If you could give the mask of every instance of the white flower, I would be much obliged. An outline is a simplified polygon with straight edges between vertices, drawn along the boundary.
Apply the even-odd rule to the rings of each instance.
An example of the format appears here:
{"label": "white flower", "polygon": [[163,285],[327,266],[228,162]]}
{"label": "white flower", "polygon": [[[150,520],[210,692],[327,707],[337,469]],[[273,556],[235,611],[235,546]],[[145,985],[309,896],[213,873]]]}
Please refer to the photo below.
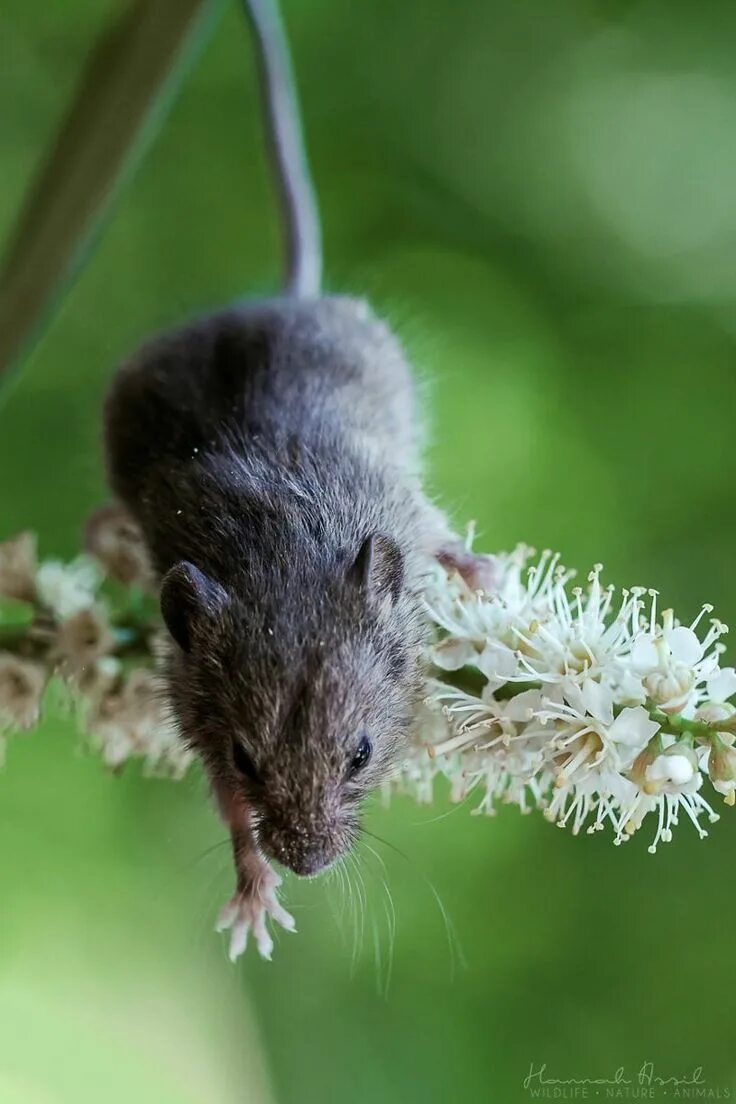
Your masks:
{"label": "white flower", "polygon": [[613,743],[623,748],[638,750],[646,746],[651,738],[660,728],[659,723],[651,719],[644,707],[625,707],[614,720],[608,730],[607,737]]}
{"label": "white flower", "polygon": [[648,783],[661,791],[671,786],[673,792],[680,792],[687,784],[692,784],[696,789],[700,787],[702,779],[697,770],[697,764],[687,755],[680,753],[664,753],[656,758],[653,763],[646,768],[645,776]]}
{"label": "white flower", "polygon": [[[430,696],[445,718],[444,731],[427,733],[416,740],[402,772],[401,784],[429,799],[433,777],[441,773],[450,780],[452,797],[458,801],[475,788],[482,792],[478,811],[492,813],[497,801],[516,803],[524,811],[536,803],[550,819],[577,832],[587,823],[590,832],[612,825],[617,843],[627,839],[651,812],[657,823],[652,849],[669,838],[682,810],[703,836],[700,818],[718,819],[700,792],[705,772],[730,803],[736,790],[735,708],[726,700],[736,692],[736,670],[720,666],[724,625],[714,620],[701,638],[698,629],[708,605],[690,625],[679,625],[670,609],[657,617],[657,593],[633,586],[616,601],[613,588],[600,586],[600,564],[589,574],[587,591],[569,585],[572,577],[548,551],[522,577],[532,552],[521,545],[513,554],[494,557],[494,592],[476,592],[463,580],[473,575],[467,562],[463,575],[438,567],[426,586],[427,611],[439,631],[428,657],[443,677],[429,682]],[[475,674],[469,679],[453,674],[464,669]]]}
{"label": "white flower", "polygon": [[727,631],[726,626],[715,620],[702,642],[694,632],[704,613],[712,611],[710,606],[704,606],[699,615],[690,627],[675,624],[673,610],[666,610],[663,614],[661,627],[655,623],[654,602],[650,625],[637,639],[632,647],[631,662],[633,669],[641,676],[643,685],[649,699],[665,713],[692,717],[698,705],[705,699],[713,701],[725,700],[736,691],[736,673],[733,668],[719,668],[719,657],[723,649],[716,641]]}
{"label": "white flower", "polygon": [[92,560],[85,556],[80,556],[67,565],[57,561],[46,561],[39,568],[36,575],[36,593],[41,604],[49,609],[61,619],[67,618],[92,607],[95,602],[95,595],[101,581],[100,570]]}
{"label": "white flower", "polygon": [[193,758],[193,754],[183,745],[173,724],[160,680],[153,671],[143,668],[133,669],[125,682],[119,681],[102,694],[85,720],[85,726],[97,744],[105,763],[113,769],[120,769],[128,759],[139,758],[144,760],[146,772],[150,774],[165,774],[182,778]]}
{"label": "white flower", "polygon": [[628,775],[636,783],[636,790],[628,803],[622,804],[617,830],[616,842],[622,842],[637,830],[648,813],[658,813],[657,829],[649,851],[655,853],[659,842],[671,842],[672,828],[678,824],[680,810],[685,812],[702,839],[708,834],[699,823],[699,818],[704,815],[712,822],[719,818],[699,792],[703,782],[698,756],[688,742],[676,742],[670,734],[659,737],[659,748],[648,749],[640,754]]}

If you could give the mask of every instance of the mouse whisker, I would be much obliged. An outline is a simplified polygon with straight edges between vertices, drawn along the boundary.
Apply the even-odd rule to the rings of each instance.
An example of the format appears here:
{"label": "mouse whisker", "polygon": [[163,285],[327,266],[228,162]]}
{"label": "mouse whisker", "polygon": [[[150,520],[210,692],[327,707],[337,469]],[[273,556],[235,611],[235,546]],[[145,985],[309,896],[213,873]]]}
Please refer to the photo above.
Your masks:
{"label": "mouse whisker", "polygon": [[333,866],[334,875],[338,890],[337,900],[334,909],[334,916],[340,930],[341,935],[344,940],[345,932],[345,924],[346,914],[348,907],[349,889],[349,881],[345,867],[345,859],[343,855]]}
{"label": "mouse whisker", "polygon": [[339,901],[335,915],[342,935],[344,936],[344,929],[345,913],[347,905],[346,900],[347,889],[346,886],[346,878],[344,868],[344,860],[342,857],[334,866],[334,873],[339,891]]}
{"label": "mouse whisker", "polygon": [[366,849],[379,865],[380,869],[378,876],[384,895],[384,907],[389,941],[385,981],[383,991],[383,996],[388,997],[393,968],[397,922],[396,908],[388,882],[388,870],[385,862],[378,852],[364,840],[363,842]]}
{"label": "mouse whisker", "polygon": [[388,848],[405,861],[412,871],[416,875],[429,891],[440,914],[444,926],[450,959],[450,978],[454,979],[458,963],[465,970],[467,963],[456,928],[440,895],[433,882],[424,871],[419,868],[412,858],[394,844],[373,832],[363,828],[363,833]]}
{"label": "mouse whisker", "polygon": [[379,932],[375,917],[372,921],[373,944],[374,950],[374,962],[376,973],[376,988],[379,996],[383,996],[381,985],[382,963]]}
{"label": "mouse whisker", "polygon": [[455,814],[460,810],[466,807],[469,802],[475,795],[473,791],[474,787],[471,787],[462,799],[458,801],[454,801],[450,808],[435,816],[422,820],[418,820],[413,822],[412,826],[417,827],[436,823],[445,819]]}
{"label": "mouse whisker", "polygon": [[411,866],[415,865],[413,860],[409,855],[394,844],[376,833],[366,828],[362,828],[363,835],[367,836],[386,847],[395,853]]}
{"label": "mouse whisker", "polygon": [[362,879],[353,853],[349,852],[346,856],[346,871],[354,870],[355,876],[354,882],[348,879],[353,891],[352,902],[354,907],[352,912],[353,934],[353,946],[351,962],[351,975],[355,974],[359,953],[362,946],[364,935],[365,903],[361,884]]}
{"label": "mouse whisker", "polygon": [[327,889],[326,897],[332,918],[341,935],[344,935],[343,917],[344,911],[344,885],[341,868],[341,861],[338,861],[327,870],[325,876],[325,882]]}
{"label": "mouse whisker", "polygon": [[[346,853],[340,861],[340,880],[342,891],[342,908],[340,914],[340,919],[342,923],[343,937],[346,923],[354,941],[355,925],[355,903],[353,893],[353,887],[350,877],[350,871],[348,867],[348,857]],[[353,942],[353,955],[351,959],[351,971],[355,948]]]}
{"label": "mouse whisker", "polygon": [[200,852],[191,858],[181,869],[188,870],[192,868],[200,862],[214,853],[224,847],[229,847],[231,842],[229,836],[225,836]]}
{"label": "mouse whisker", "polygon": [[361,902],[362,906],[361,927],[361,949],[364,939],[365,917],[368,910],[368,894],[361,866],[361,856],[359,852],[354,855],[354,860],[356,872],[361,888]]}

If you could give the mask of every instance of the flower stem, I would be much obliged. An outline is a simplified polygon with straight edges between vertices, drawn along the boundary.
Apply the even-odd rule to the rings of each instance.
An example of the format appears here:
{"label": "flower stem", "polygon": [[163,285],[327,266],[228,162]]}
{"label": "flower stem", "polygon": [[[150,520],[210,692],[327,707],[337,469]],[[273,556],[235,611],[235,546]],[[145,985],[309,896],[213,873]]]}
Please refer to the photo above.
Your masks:
{"label": "flower stem", "polygon": [[664,732],[676,736],[688,735],[694,737],[710,740],[717,734],[718,728],[706,722],[688,719],[678,714],[668,714],[659,709],[654,703],[647,701],[645,705],[652,720],[660,724]]}
{"label": "flower stem", "polygon": [[[644,708],[648,711],[650,718],[661,726],[660,732],[680,738],[684,736],[710,741],[721,731],[731,731],[736,725],[726,720],[713,724],[686,718],[679,714],[670,714],[663,712],[653,700],[647,699],[644,703]],[[487,681],[484,675],[474,666],[465,666],[455,671],[438,670],[435,674],[439,681],[444,682],[468,693],[480,697]],[[539,689],[544,685],[540,682],[508,682],[494,691],[494,698],[499,701],[507,701],[530,689]],[[619,706],[613,711],[617,716],[625,707]]]}

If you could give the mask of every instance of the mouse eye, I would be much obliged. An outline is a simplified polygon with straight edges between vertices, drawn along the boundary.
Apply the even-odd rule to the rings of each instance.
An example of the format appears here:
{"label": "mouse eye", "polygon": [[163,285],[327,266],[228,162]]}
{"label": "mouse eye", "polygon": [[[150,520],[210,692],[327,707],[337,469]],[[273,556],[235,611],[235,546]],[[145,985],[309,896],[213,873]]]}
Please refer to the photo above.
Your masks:
{"label": "mouse eye", "polygon": [[234,739],[232,752],[234,765],[238,772],[253,782],[259,782],[259,776],[253,760],[240,741]]}
{"label": "mouse eye", "polygon": [[370,760],[372,752],[372,746],[370,741],[367,736],[363,736],[350,764],[350,774],[353,775],[363,769]]}

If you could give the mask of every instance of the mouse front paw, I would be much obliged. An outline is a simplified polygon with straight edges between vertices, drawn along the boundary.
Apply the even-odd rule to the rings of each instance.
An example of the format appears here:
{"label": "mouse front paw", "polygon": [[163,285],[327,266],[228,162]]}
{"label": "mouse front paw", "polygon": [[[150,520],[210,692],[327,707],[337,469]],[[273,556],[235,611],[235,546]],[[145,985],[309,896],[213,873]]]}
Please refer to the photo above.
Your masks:
{"label": "mouse front paw", "polygon": [[457,573],[471,590],[492,593],[498,585],[498,564],[496,558],[490,555],[467,551],[459,542],[455,544],[449,544],[442,547],[437,554],[437,559],[443,568],[449,573]]}
{"label": "mouse front paw", "polygon": [[216,926],[218,932],[230,930],[229,958],[232,963],[245,952],[249,934],[253,933],[258,951],[262,958],[270,961],[274,944],[267,928],[267,921],[269,917],[290,932],[296,931],[294,919],[280,904],[276,895],[276,890],[282,879],[269,869],[265,873],[245,887],[238,890],[232,899],[221,911]]}

